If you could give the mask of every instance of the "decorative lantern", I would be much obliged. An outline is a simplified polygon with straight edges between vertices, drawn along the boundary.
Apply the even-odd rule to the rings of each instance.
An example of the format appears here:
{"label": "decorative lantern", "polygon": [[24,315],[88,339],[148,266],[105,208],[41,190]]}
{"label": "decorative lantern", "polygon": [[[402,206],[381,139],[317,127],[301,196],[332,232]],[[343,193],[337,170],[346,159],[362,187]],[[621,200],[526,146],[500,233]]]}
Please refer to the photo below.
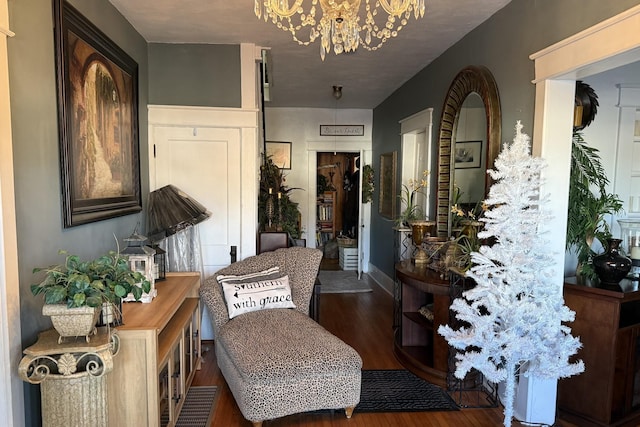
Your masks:
{"label": "decorative lantern", "polygon": [[150,248],[155,251],[154,258],[153,274],[156,282],[166,280],[166,251],[160,247],[157,243],[153,243]]}
{"label": "decorative lantern", "polygon": [[[148,246],[143,245],[147,238],[137,233],[137,228],[133,234],[123,240],[127,243],[127,247],[120,253],[128,258],[129,266],[132,271],[137,271],[144,275],[146,279],[150,282],[151,288],[149,293],[143,293],[140,301],[144,303],[151,302],[153,298],[157,295],[153,271],[154,267],[154,260],[155,250]],[[133,295],[129,295],[122,300],[125,301],[135,301]]]}

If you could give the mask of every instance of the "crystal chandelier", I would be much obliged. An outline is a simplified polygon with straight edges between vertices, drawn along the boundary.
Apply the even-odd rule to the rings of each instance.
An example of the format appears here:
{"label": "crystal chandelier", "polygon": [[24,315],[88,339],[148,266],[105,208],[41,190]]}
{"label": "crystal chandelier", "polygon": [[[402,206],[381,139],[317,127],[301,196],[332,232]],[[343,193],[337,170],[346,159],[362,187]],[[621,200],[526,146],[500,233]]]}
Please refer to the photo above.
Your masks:
{"label": "crystal chandelier", "polygon": [[[424,16],[425,9],[424,0],[309,0],[312,4],[306,13],[303,7],[304,0],[255,0],[254,10],[257,17],[264,18],[265,22],[269,20],[279,28],[292,34],[294,40],[303,45],[308,45],[320,37],[320,54],[323,61],[333,45],[334,54],[355,51],[360,45],[369,50],[376,50],[391,37],[395,37],[406,24],[412,13],[416,19]],[[385,25],[379,26],[375,20],[385,13],[379,13],[380,6],[387,15]],[[303,40],[297,35],[309,27],[309,40]],[[365,3],[365,15],[360,17],[361,2]],[[320,5],[321,15],[317,21],[316,15],[318,2]]]}

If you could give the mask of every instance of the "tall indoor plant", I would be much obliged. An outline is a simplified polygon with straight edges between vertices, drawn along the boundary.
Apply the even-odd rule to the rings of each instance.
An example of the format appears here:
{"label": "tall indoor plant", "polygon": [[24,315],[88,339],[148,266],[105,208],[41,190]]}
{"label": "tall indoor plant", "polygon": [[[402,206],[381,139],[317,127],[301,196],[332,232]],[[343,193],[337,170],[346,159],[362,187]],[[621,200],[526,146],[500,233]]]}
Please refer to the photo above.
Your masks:
{"label": "tall indoor plant", "polygon": [[576,87],[576,101],[579,105],[575,119],[572,143],[566,249],[575,253],[577,257],[576,277],[583,279],[592,279],[596,277],[591,260],[595,253],[591,247],[596,239],[604,246],[611,235],[606,216],[618,213],[622,210],[622,203],[617,195],[608,193],[606,188],[609,183],[597,149],[588,145],[585,141],[581,132],[586,127],[594,120],[598,105],[597,96],[590,86],[578,80]]}
{"label": "tall indoor plant", "polygon": [[263,164],[260,169],[260,190],[258,198],[259,231],[269,231],[278,230],[287,232],[293,239],[300,239],[302,232],[300,225],[300,212],[298,208],[298,204],[290,199],[290,192],[296,188],[287,187],[285,183],[285,177],[282,171],[272,160],[270,156],[265,155],[263,159]]}

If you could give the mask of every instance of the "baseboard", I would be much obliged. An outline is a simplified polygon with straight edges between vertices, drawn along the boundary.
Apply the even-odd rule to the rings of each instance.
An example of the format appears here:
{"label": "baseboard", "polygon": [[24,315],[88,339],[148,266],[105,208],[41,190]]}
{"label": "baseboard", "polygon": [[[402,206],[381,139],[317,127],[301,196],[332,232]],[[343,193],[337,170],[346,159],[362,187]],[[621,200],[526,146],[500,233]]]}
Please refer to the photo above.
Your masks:
{"label": "baseboard", "polygon": [[383,271],[379,269],[373,264],[369,263],[368,275],[385,291],[392,296],[394,295],[394,279],[386,275]]}

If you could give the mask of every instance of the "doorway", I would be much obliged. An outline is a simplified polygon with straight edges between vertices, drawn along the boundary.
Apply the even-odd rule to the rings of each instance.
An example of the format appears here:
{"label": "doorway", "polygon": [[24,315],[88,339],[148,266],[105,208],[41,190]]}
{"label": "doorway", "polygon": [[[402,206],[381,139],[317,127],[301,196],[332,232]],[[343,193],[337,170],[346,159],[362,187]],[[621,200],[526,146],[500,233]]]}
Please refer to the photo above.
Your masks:
{"label": "doorway", "polygon": [[323,269],[350,269],[357,270],[357,247],[360,219],[359,200],[361,164],[360,152],[317,152],[316,157],[317,170],[316,191],[316,247],[324,251]]}

